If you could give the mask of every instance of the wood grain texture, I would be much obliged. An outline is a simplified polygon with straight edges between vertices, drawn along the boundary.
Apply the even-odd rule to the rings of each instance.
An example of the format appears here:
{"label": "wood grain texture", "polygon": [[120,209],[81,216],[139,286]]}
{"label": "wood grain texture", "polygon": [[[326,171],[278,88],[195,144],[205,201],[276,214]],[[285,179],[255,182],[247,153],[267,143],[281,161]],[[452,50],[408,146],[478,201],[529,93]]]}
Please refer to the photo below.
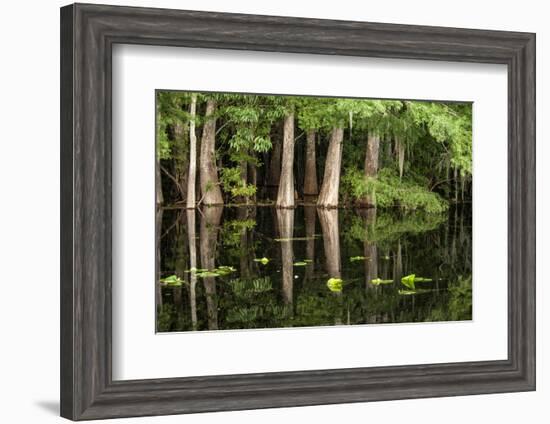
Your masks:
{"label": "wood grain texture", "polygon": [[[231,14],[76,4],[61,8],[61,415],[74,420],[310,405],[535,390],[535,34],[523,33]],[[508,203],[509,360],[402,366],[344,369],[128,381],[111,381],[111,362],[111,55],[113,43],[119,43],[360,56],[408,59],[507,64],[509,73]]]}

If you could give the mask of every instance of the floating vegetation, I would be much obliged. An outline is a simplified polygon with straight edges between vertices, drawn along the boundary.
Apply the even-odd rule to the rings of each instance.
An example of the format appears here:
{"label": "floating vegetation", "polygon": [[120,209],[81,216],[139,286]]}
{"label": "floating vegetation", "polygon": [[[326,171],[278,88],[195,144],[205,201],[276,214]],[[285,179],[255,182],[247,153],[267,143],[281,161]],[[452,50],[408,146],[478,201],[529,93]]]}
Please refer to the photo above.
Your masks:
{"label": "floating vegetation", "polygon": [[432,279],[428,278],[416,277],[415,274],[412,274],[402,277],[401,281],[403,285],[404,285],[410,289],[415,290],[416,286],[416,283],[425,282],[429,282],[433,281]]}
{"label": "floating vegetation", "polygon": [[374,285],[389,284],[393,283],[393,280],[385,280],[379,278],[371,280],[371,283]]}
{"label": "floating vegetation", "polygon": [[225,276],[237,270],[231,266],[220,266],[212,270],[204,269],[197,269],[196,271],[192,271],[197,277],[201,278],[205,278]]}
{"label": "floating vegetation", "polygon": [[349,258],[350,262],[363,261],[367,259],[367,257],[363,256],[354,256]]}
{"label": "floating vegetation", "polygon": [[426,289],[406,290],[401,290],[402,289],[398,290],[398,292],[399,295],[412,295],[423,294],[435,291],[433,290]]}
{"label": "floating vegetation", "polygon": [[169,286],[177,287],[182,286],[183,282],[183,280],[176,275],[171,275],[169,276],[159,280],[161,282]]}
{"label": "floating vegetation", "polygon": [[343,288],[343,280],[339,278],[330,278],[327,282],[327,286],[331,292],[341,292]]}
{"label": "floating vegetation", "polygon": [[233,279],[228,282],[234,293],[241,296],[245,296],[256,293],[261,293],[266,292],[272,290],[272,283],[270,277],[263,277],[250,280],[237,279]]}
{"label": "floating vegetation", "polygon": [[313,240],[319,237],[316,235],[313,236],[309,237],[299,237],[281,238],[277,238],[273,239],[274,241],[279,242],[298,241],[302,241]]}
{"label": "floating vegetation", "polygon": [[262,264],[263,265],[267,265],[270,261],[270,259],[269,259],[265,257],[261,258],[256,258],[255,257],[254,262],[258,262]]}
{"label": "floating vegetation", "polygon": [[313,260],[309,259],[304,259],[304,262],[309,263],[313,263]]}
{"label": "floating vegetation", "polygon": [[297,261],[299,262],[295,262],[294,265],[295,266],[299,267],[303,266],[307,266],[308,264],[308,262],[302,261]]}

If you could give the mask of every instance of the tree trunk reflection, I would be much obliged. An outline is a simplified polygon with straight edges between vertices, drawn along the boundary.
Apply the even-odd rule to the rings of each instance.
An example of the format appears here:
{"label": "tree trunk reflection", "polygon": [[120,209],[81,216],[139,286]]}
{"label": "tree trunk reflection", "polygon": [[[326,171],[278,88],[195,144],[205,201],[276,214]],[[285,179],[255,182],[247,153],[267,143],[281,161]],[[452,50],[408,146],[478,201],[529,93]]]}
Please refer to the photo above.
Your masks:
{"label": "tree trunk reflection", "polygon": [[[196,236],[196,214],[195,209],[188,209],[186,212],[188,233],[189,255],[189,259],[190,269],[197,269]],[[196,286],[197,278],[195,273],[191,272],[189,275],[189,293],[191,314],[191,318],[193,330],[197,330],[197,315],[196,292]]]}
{"label": "tree trunk reflection", "polygon": [[293,300],[293,282],[294,278],[293,273],[293,264],[294,258],[292,237],[294,232],[294,209],[277,209],[276,213],[277,217],[277,221],[281,243],[281,254],[282,274],[283,290],[282,288],[283,299],[286,304],[292,304]]}
{"label": "tree trunk reflection", "polygon": [[[201,212],[200,237],[200,251],[201,267],[205,269],[212,270],[216,267],[215,262],[215,258],[217,242],[217,238],[222,214],[223,210],[223,206],[213,206],[204,208]],[[215,277],[204,277],[203,281],[205,289],[208,319],[208,329],[213,330],[218,329],[218,307],[217,302]]]}
{"label": "tree trunk reflection", "polygon": [[341,278],[341,268],[340,245],[338,214],[338,209],[330,209],[318,208],[317,211],[322,230],[324,246],[325,256],[326,270],[330,278]]}

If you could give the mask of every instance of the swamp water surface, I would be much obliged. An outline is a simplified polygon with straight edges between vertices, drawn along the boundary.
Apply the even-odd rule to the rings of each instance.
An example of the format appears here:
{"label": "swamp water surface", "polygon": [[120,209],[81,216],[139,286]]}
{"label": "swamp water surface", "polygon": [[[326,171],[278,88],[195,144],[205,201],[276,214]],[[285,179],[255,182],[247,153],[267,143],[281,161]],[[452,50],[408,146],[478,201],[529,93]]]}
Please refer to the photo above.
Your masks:
{"label": "swamp water surface", "polygon": [[452,208],[446,214],[434,215],[419,212],[406,214],[370,209],[318,209],[313,205],[302,205],[294,209],[277,209],[271,206],[223,207],[204,207],[195,210],[177,209],[161,209],[157,214],[158,235],[157,328],[160,332],[295,327],[472,320],[472,237],[470,205]]}

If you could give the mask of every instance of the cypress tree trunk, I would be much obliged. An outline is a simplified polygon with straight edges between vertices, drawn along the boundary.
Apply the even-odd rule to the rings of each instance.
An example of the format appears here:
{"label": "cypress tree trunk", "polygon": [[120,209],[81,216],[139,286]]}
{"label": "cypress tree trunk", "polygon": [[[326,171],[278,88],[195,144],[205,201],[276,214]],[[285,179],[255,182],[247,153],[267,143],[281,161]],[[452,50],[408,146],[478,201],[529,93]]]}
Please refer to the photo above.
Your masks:
{"label": "cypress tree trunk", "polygon": [[156,203],[157,207],[161,206],[164,202],[164,199],[162,189],[162,184],[160,168],[160,161],[157,154],[155,172],[156,199]]}
{"label": "cypress tree trunk", "polygon": [[268,174],[267,183],[267,187],[277,187],[279,184],[281,169],[281,154],[282,148],[281,137],[280,124],[277,124],[276,128],[272,137],[273,143],[273,147],[271,151],[270,158]]}
{"label": "cypress tree trunk", "polygon": [[[364,174],[366,178],[375,178],[377,175],[379,164],[379,159],[380,137],[374,133],[369,133],[367,139],[367,143],[364,167]],[[375,192],[373,191],[369,193],[359,202],[360,206],[365,207],[376,206],[376,199]]]}
{"label": "cypress tree trunk", "polygon": [[316,165],[316,147],[315,143],[316,135],[316,130],[310,130],[307,132],[306,145],[305,172],[303,193],[307,196],[316,196],[318,193],[318,187]]}
{"label": "cypress tree trunk", "polygon": [[294,113],[292,112],[287,115],[284,120],[283,141],[282,163],[280,180],[276,204],[278,208],[290,208],[294,207],[294,177],[293,173],[294,157]]}
{"label": "cypress tree trunk", "polygon": [[405,150],[405,146],[401,139],[397,137],[395,138],[396,148],[396,152],[398,157],[399,173],[400,180],[402,179],[404,166]]}
{"label": "cypress tree trunk", "polygon": [[196,94],[193,94],[191,99],[190,112],[190,122],[189,126],[190,136],[190,155],[187,196],[186,207],[189,209],[194,209],[196,205],[195,204],[196,178],[196,159],[197,154],[196,149],[196,137],[195,128],[196,108],[197,98]]}
{"label": "cypress tree trunk", "polygon": [[325,170],[320,193],[317,204],[318,206],[328,208],[334,208],[338,207],[338,201],[341,166],[342,154],[343,132],[343,128],[334,128],[332,131],[325,164]]}
{"label": "cypress tree trunk", "polygon": [[174,124],[174,132],[175,144],[177,145],[177,149],[175,153],[177,155],[177,159],[175,159],[175,172],[176,184],[180,193],[181,199],[184,201],[187,197],[189,165],[189,161],[187,149],[185,148],[188,142],[188,137],[189,133],[188,126],[178,122]]}
{"label": "cypress tree trunk", "polygon": [[202,200],[205,205],[219,205],[223,204],[223,199],[218,178],[218,173],[215,158],[215,152],[216,114],[217,102],[210,98],[207,102],[205,117],[206,121],[203,128],[200,150],[200,184]]}

